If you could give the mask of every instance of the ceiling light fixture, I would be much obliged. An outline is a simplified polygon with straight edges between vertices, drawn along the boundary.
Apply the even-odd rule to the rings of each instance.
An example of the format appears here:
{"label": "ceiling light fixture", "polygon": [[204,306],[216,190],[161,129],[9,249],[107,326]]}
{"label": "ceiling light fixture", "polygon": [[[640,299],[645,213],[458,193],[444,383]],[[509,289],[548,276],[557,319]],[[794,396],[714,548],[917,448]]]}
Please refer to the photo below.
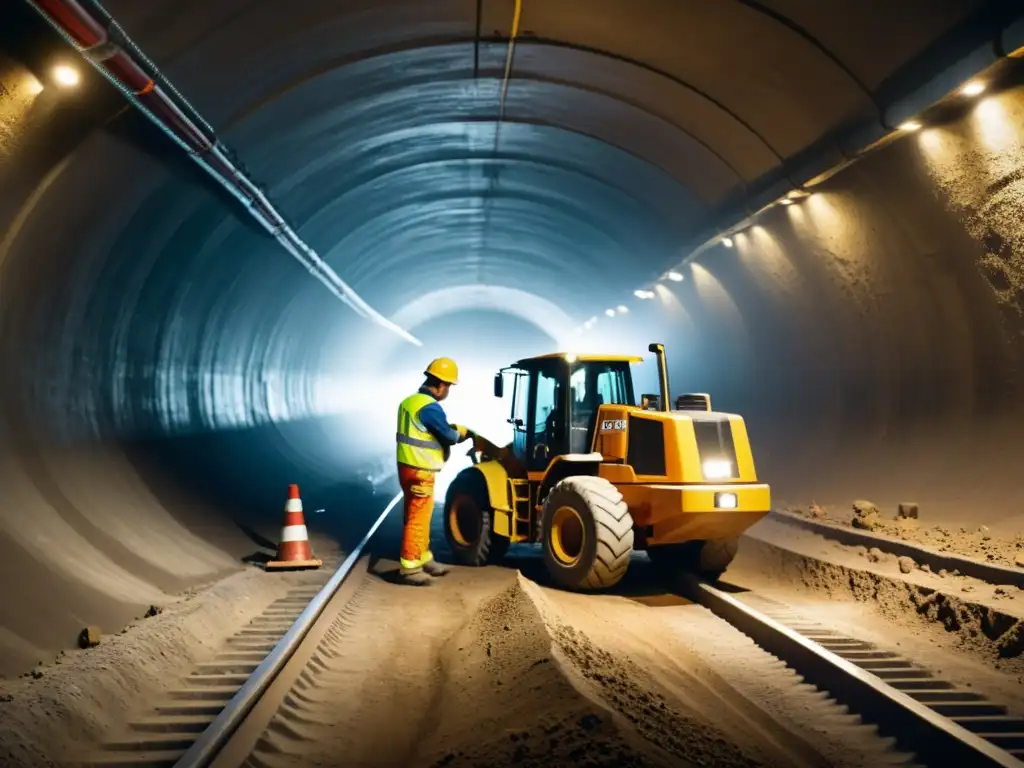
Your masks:
{"label": "ceiling light fixture", "polygon": [[978,81],[973,81],[966,84],[962,89],[962,93],[967,96],[975,96],[981,94],[985,89],[985,84]]}
{"label": "ceiling light fixture", "polygon": [[55,67],[52,74],[55,81],[60,85],[64,87],[73,87],[79,84],[80,78],[78,71],[71,66],[62,64]]}
{"label": "ceiling light fixture", "polygon": [[655,297],[655,293],[653,291],[641,289],[639,289],[633,292],[637,298],[645,300],[653,299]]}
{"label": "ceiling light fixture", "polygon": [[726,236],[721,241],[723,245],[727,248],[732,248],[734,244],[732,238]]}
{"label": "ceiling light fixture", "polygon": [[609,317],[614,317],[616,313],[615,309],[608,309],[605,311],[605,315]]}
{"label": "ceiling light fixture", "polygon": [[903,123],[899,126],[899,130],[907,132],[911,132],[919,130],[922,127],[920,122],[912,120]]}
{"label": "ceiling light fixture", "polygon": [[683,275],[676,271],[671,271],[667,273],[668,279],[675,282],[683,281]]}
{"label": "ceiling light fixture", "polygon": [[780,201],[782,205],[786,205],[787,206],[792,205],[794,201],[791,199],[787,197],[788,198],[784,198]]}
{"label": "ceiling light fixture", "polygon": [[629,311],[628,307],[624,305],[620,305],[617,307],[617,311],[621,314],[628,313]]}

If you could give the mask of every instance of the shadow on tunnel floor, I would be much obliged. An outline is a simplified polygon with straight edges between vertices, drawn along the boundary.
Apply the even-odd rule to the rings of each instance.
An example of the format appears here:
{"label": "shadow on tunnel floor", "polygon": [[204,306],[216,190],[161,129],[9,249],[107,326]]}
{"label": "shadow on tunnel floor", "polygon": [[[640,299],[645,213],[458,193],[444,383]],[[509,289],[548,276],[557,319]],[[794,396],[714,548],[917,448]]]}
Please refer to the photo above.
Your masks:
{"label": "shadow on tunnel floor", "polygon": [[[654,606],[658,600],[673,604],[684,602],[645,554],[634,553],[624,578],[612,588],[594,593],[631,599]],[[395,582],[398,566],[397,557],[401,539],[401,509],[396,507],[395,512],[370,543],[367,549],[371,556],[370,569],[377,577],[390,582]],[[516,570],[526,578],[545,588],[560,589],[549,576],[539,545],[518,544],[511,547],[501,563],[486,567]],[[431,522],[431,550],[440,562],[452,565],[455,561],[445,539],[443,527],[443,508],[438,504]]]}
{"label": "shadow on tunnel floor", "polygon": [[[621,581],[610,589],[598,590],[594,593],[634,599],[660,597],[674,593],[672,587],[645,554],[634,553],[625,575]],[[518,570],[523,576],[546,588],[559,589],[548,573],[539,546],[518,545],[510,549],[500,566]]]}
{"label": "shadow on tunnel floor", "polygon": [[259,533],[244,521],[235,519],[235,524],[241,532],[251,540],[255,544],[262,549],[267,550],[274,550],[277,546],[277,542]]}

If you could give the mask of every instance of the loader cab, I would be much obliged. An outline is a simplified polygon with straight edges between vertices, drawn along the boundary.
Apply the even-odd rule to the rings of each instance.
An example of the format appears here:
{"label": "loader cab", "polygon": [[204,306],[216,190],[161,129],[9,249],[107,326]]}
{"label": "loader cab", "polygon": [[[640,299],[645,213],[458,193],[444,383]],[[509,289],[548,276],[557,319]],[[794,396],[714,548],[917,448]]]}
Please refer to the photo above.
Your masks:
{"label": "loader cab", "polygon": [[635,405],[630,363],[643,361],[638,357],[598,357],[555,354],[525,359],[500,372],[495,380],[495,395],[502,396],[504,384],[503,374],[511,374],[513,389],[510,423],[514,427],[513,450],[516,457],[531,473],[545,470],[553,458],[571,453],[588,453],[592,449],[599,405],[605,404]]}

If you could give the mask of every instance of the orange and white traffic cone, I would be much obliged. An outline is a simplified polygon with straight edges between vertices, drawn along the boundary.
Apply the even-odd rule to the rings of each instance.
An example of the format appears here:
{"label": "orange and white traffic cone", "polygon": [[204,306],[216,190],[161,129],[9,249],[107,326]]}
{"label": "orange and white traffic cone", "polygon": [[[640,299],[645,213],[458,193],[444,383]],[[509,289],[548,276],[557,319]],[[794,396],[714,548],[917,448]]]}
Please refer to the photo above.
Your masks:
{"label": "orange and white traffic cone", "polygon": [[267,563],[265,569],[270,570],[303,569],[322,567],[322,561],[313,557],[312,551],[304,518],[302,502],[299,493],[298,485],[292,484],[289,488],[289,495],[285,509],[285,518],[276,559]]}

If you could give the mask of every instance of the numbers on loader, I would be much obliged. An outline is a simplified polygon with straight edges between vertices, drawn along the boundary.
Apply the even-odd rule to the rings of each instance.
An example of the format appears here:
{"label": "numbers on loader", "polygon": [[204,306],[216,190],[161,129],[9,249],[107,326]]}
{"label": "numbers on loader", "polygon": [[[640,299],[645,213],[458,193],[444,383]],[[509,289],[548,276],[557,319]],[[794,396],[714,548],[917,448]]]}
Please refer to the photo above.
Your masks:
{"label": "numbers on loader", "polygon": [[626,420],[602,420],[601,431],[607,432],[612,431],[625,431],[626,427]]}

